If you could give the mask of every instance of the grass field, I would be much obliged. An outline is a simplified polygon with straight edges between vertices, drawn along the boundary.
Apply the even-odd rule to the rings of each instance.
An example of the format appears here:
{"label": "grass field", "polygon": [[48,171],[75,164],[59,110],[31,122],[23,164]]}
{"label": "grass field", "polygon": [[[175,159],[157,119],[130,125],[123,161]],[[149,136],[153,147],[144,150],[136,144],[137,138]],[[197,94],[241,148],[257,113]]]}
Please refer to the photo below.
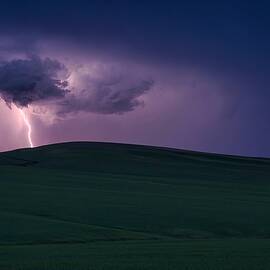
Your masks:
{"label": "grass field", "polygon": [[24,149],[0,154],[0,270],[35,269],[61,270],[70,269],[199,269],[270,269],[270,160],[263,159],[216,155],[145,146],[102,143],[66,143],[31,149]]}

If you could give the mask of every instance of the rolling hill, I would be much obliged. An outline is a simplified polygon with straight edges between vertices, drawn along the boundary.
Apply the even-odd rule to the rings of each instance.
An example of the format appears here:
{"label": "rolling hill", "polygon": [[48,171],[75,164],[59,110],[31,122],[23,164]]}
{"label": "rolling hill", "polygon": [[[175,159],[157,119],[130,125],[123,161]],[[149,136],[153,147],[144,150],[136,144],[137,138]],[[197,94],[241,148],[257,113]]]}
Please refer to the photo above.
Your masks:
{"label": "rolling hill", "polygon": [[0,154],[0,269],[51,269],[178,269],[270,269],[270,214],[270,159],[250,158],[212,154],[146,146],[106,143],[75,142],[44,146],[32,149],[22,149]]}

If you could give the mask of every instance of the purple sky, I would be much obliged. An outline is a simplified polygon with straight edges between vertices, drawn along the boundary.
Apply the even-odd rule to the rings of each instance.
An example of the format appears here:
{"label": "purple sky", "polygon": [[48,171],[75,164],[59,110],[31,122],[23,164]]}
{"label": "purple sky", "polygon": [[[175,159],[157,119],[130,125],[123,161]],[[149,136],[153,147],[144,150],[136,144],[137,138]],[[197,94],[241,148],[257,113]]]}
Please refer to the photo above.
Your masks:
{"label": "purple sky", "polygon": [[[183,5],[175,3],[170,6],[156,1],[155,12],[152,12],[152,5],[137,1],[128,6],[122,1],[102,1],[90,4],[85,1],[78,2],[77,6],[61,5],[61,0],[55,7],[50,0],[39,7],[29,0],[23,6],[16,0],[13,6],[4,6],[5,15],[0,21],[0,94],[2,98],[0,105],[0,151],[28,146],[27,130],[18,110],[19,107],[25,111],[32,127],[32,139],[36,146],[51,143],[66,141],[107,141],[165,146],[211,152],[258,156],[270,156],[269,99],[269,20],[264,12],[266,7],[246,5],[232,7],[225,2],[215,6],[206,2],[203,6],[195,2]],[[61,10],[61,17],[57,16]]]}

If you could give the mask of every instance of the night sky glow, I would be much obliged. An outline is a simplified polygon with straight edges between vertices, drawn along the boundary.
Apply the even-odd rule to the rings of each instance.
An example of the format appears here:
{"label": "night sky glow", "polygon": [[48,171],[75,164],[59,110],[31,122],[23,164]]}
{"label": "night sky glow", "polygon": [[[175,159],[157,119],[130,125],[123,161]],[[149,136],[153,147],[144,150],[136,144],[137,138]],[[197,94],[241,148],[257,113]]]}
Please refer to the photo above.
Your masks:
{"label": "night sky glow", "polygon": [[269,104],[270,40],[270,6],[267,2],[253,3],[246,1],[233,2],[223,1],[190,1],[184,4],[179,1],[75,1],[10,1],[1,4],[0,31],[0,151],[66,141],[106,141],[164,146],[211,152],[270,157],[270,128],[269,124],[270,110]]}

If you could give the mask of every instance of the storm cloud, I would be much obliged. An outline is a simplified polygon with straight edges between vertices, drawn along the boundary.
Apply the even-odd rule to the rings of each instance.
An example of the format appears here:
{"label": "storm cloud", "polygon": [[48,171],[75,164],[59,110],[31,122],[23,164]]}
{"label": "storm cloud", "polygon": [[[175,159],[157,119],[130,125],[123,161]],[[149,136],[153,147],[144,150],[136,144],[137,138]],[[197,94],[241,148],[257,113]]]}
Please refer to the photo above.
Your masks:
{"label": "storm cloud", "polygon": [[[79,112],[88,112],[102,114],[122,114],[133,110],[137,107],[144,104],[140,97],[153,87],[153,80],[148,80],[136,78],[133,74],[123,74],[119,71],[112,72],[105,68],[98,69],[97,76],[93,76],[93,74],[84,71],[82,75],[77,71],[69,71],[64,64],[50,58],[42,58],[36,55],[26,59],[17,59],[9,61],[2,61],[0,64],[0,96],[10,108],[12,103],[19,107],[26,107],[32,104],[36,105],[43,104],[53,104],[52,108],[54,108],[53,113],[62,117]],[[76,77],[76,83],[71,85],[68,81],[70,76]],[[73,72],[77,73],[74,76]]]}
{"label": "storm cloud", "polygon": [[89,112],[103,114],[122,114],[126,112],[133,111],[135,108],[144,104],[140,97],[150,90],[154,83],[153,80],[143,80],[134,82],[130,82],[127,78],[111,79],[110,80],[104,78],[97,80],[91,80],[87,83],[86,88],[74,94],[67,95],[67,97],[58,103],[59,106],[58,115],[65,115],[70,113],[83,112]]}
{"label": "storm cloud", "polygon": [[35,102],[40,101],[59,98],[63,98],[68,91],[67,88],[67,81],[58,79],[59,72],[66,72],[66,67],[56,60],[53,60],[49,58],[42,59],[37,56],[33,56],[28,59],[18,59],[10,61],[0,62],[0,95],[7,105],[15,104],[19,107],[25,107]]}

